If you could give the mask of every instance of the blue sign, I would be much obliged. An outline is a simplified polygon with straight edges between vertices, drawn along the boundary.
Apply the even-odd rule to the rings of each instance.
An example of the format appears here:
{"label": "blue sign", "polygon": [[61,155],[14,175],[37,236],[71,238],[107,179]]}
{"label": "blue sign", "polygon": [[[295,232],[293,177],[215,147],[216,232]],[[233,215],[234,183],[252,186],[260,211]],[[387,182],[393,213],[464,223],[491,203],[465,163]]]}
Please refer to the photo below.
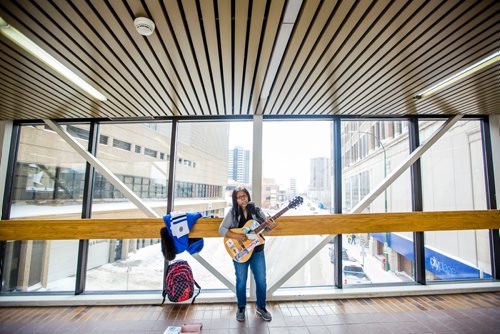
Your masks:
{"label": "blue sign", "polygon": [[[439,251],[426,246],[425,249],[425,264],[426,270],[443,280],[455,280],[476,279],[480,279],[480,270],[477,268],[461,261],[441,253]],[[387,242],[389,247],[411,261],[414,261],[414,245],[412,240],[395,233],[371,233],[372,237],[382,243]],[[483,278],[491,278],[491,275],[487,273],[483,273]]]}

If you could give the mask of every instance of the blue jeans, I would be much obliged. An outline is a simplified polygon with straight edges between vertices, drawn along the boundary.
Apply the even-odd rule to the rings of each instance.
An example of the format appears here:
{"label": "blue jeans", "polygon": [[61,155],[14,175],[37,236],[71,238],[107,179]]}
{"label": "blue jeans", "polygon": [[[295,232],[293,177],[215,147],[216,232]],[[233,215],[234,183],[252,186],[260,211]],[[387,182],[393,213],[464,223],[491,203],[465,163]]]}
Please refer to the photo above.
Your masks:
{"label": "blue jeans", "polygon": [[265,308],[266,304],[266,293],[267,289],[266,282],[266,267],[264,251],[254,253],[246,263],[240,263],[233,261],[235,269],[236,279],[236,292],[238,307],[246,307],[246,285],[249,265],[251,269],[256,283],[256,296],[257,298],[256,303],[257,307]]}

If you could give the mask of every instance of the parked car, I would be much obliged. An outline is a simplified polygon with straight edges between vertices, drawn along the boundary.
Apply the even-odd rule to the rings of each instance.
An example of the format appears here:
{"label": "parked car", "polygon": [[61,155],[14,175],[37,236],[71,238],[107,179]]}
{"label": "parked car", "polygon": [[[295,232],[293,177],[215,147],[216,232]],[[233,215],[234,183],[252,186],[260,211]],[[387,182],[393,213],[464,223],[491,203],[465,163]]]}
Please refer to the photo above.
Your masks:
{"label": "parked car", "polygon": [[363,267],[359,263],[352,261],[343,261],[343,270],[344,284],[370,284],[372,283],[365,273]]}
{"label": "parked car", "polygon": [[344,278],[344,283],[345,285],[364,284],[372,284],[372,283],[367,276],[361,277],[361,278],[356,276],[346,275],[342,278]]}
{"label": "parked car", "polygon": [[366,277],[366,275],[362,266],[358,263],[349,261],[350,262],[344,261],[343,268],[343,272],[345,276],[353,276],[361,278]]}

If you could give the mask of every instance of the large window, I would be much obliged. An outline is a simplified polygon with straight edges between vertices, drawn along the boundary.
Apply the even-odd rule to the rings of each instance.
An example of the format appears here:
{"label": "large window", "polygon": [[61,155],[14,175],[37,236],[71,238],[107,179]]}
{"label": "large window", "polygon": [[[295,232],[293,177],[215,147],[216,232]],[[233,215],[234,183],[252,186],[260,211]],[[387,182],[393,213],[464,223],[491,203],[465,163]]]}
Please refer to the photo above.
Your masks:
{"label": "large window", "polygon": [[[285,213],[285,215],[308,215],[329,214],[332,206],[332,121],[270,121],[263,124],[262,177],[263,175],[261,206],[271,216],[286,206],[296,196],[303,196],[303,204]],[[272,285],[277,280],[281,278],[293,265],[300,260],[326,236],[310,236],[266,237],[266,257],[268,272],[268,284]],[[326,245],[320,252],[313,257],[296,273],[285,282],[283,287],[333,285],[333,269]]]}
{"label": "large window", "polygon": [[[204,217],[224,217],[231,208],[231,193],[237,185],[247,187],[256,200],[252,185],[253,121],[199,122],[178,120],[176,156],[170,156],[172,122],[136,123],[106,122],[99,124],[97,159],[134,193],[160,216],[167,214],[168,177],[170,162],[175,164],[172,211],[201,212]],[[332,121],[287,121],[263,120],[262,180],[259,204],[271,217],[297,196],[303,197],[303,204],[284,215],[319,215],[333,213]],[[19,144],[13,180],[13,193],[10,218],[51,220],[81,219],[86,161],[45,124],[21,125]],[[423,210],[428,211],[482,210],[487,208],[480,121],[468,120],[457,123],[421,157],[423,196]],[[408,126],[405,120],[346,120],[341,122],[342,208],[344,214],[353,212],[357,205],[409,156]],[[128,290],[161,290],[164,263],[158,238],[148,239],[89,240],[85,291]],[[6,241],[6,255],[4,260],[2,292],[74,291],[78,254],[78,240]],[[414,275],[414,247],[413,232],[389,232],[343,235],[343,246],[341,250],[343,283],[347,286],[382,283],[412,282]],[[425,232],[425,264],[427,281],[439,281],[492,278],[488,230],[483,230]],[[267,278],[269,287],[286,279],[285,287],[333,286],[336,256],[333,242],[328,244],[290,277],[287,271],[306,256],[325,236],[272,237],[271,233],[266,239]],[[96,171],[93,185],[91,218],[136,218],[147,217],[108,179]],[[412,210],[411,173],[407,170],[364,209],[362,213],[408,212]],[[205,238],[201,255],[220,272],[234,282],[234,268],[220,238]],[[213,274],[185,252],[176,257],[189,260],[196,278],[205,289],[226,289]],[[88,146],[90,124],[71,123],[60,125],[84,147]],[[419,124],[421,144],[425,142],[444,121],[421,120]]]}
{"label": "large window", "polygon": [[[16,162],[13,197],[11,212],[11,219],[41,219],[45,220],[66,219],[80,219],[81,213],[86,161],[46,125],[25,125],[20,128],[19,148]],[[78,248],[78,240],[28,240],[26,241],[7,241],[3,278],[2,291],[74,291]],[[75,124],[62,127],[86,148],[89,129],[88,124]]]}
{"label": "large window", "polygon": [[[204,216],[224,217],[230,209],[231,203],[231,193],[236,185],[246,186],[251,192],[250,176],[252,132],[252,122],[180,122],[178,130],[177,158],[175,188],[174,211],[181,211],[200,212]],[[204,238],[204,247],[200,254],[226,276],[234,281],[234,268],[231,259],[225,250],[222,238]],[[192,261],[189,253],[185,252],[176,257],[188,259],[193,268],[194,275],[207,288],[226,288],[223,284],[205,268],[196,261]]]}
{"label": "large window", "polygon": [[[100,138],[109,138],[105,141],[100,140],[97,150],[97,158],[105,166],[149,207],[153,209],[160,217],[166,214],[169,161],[160,158],[158,151],[169,157],[171,132],[171,123],[100,124]],[[149,239],[89,240],[86,291],[103,290],[158,290],[162,289],[163,259],[160,249],[159,239]],[[148,217],[144,213],[128,200],[122,192],[100,173],[96,173],[93,196],[92,211],[92,218],[119,218]]]}
{"label": "large window", "polygon": [[[421,160],[422,170],[423,196],[423,205],[424,211],[441,211],[482,210],[486,209],[486,196],[480,126],[480,121],[459,121],[423,155]],[[451,280],[491,278],[491,264],[489,248],[489,235],[487,230],[466,230],[464,231],[449,231],[425,232],[425,248],[426,276],[428,280],[436,281]],[[421,142],[425,142],[444,121],[419,121]]]}
{"label": "large window", "polygon": [[[352,213],[354,208],[392,172],[401,163],[408,157],[409,153],[407,126],[406,121],[398,120],[394,121],[345,121],[341,123],[342,155],[342,175],[343,213]],[[412,233],[393,233],[389,231],[385,233],[353,234],[343,235],[342,262],[344,285],[359,284],[384,283],[413,281],[413,269],[414,257]],[[379,212],[407,212],[412,210],[411,203],[411,191],[410,172],[406,171],[365,209],[362,213]],[[332,244],[330,252],[333,258],[335,252]]]}

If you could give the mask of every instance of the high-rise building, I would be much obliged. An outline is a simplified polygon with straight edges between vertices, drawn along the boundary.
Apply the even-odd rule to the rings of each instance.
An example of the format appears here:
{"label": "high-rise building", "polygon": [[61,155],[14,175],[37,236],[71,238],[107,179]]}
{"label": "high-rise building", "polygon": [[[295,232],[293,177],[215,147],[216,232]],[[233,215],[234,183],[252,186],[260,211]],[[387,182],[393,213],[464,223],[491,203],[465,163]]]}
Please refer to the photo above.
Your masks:
{"label": "high-rise building", "polygon": [[330,176],[329,159],[325,157],[312,158],[310,164],[310,176],[309,191],[308,193],[310,198],[314,201],[321,207],[330,207]]}
{"label": "high-rise building", "polygon": [[276,208],[279,200],[279,187],[274,178],[263,178],[262,195],[262,200],[261,207],[268,209],[272,208]]}
{"label": "high-rise building", "polygon": [[296,178],[290,178],[290,194],[293,196],[297,194],[297,182]]}
{"label": "high-rise building", "polygon": [[249,183],[250,167],[250,150],[247,150],[239,146],[235,146],[229,153],[228,166],[228,179],[243,183]]}
{"label": "high-rise building", "polygon": [[309,186],[310,190],[317,191],[329,190],[330,179],[329,170],[329,159],[325,157],[312,158],[311,161],[310,188]]}

